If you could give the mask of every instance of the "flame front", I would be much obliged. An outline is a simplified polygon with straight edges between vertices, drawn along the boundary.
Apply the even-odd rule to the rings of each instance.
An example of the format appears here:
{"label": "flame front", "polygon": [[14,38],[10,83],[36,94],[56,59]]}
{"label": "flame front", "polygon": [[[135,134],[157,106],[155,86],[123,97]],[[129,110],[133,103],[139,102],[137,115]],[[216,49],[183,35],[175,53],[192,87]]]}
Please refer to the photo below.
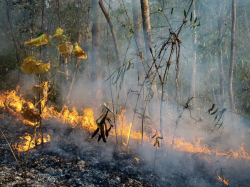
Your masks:
{"label": "flame front", "polygon": [[[175,150],[180,151],[184,151],[190,153],[204,153],[210,155],[219,156],[223,156],[227,158],[233,158],[239,160],[244,159],[250,161],[249,153],[246,152],[244,148],[244,144],[240,145],[238,150],[225,151],[218,149],[213,149],[209,147],[205,144],[201,142],[202,138],[193,138],[192,142],[185,141],[184,137],[176,137],[173,142],[173,134],[163,135],[164,143],[164,147],[167,149],[173,148]],[[64,111],[60,113],[52,106],[43,106],[41,115],[44,120],[48,120],[52,118],[56,119],[61,123],[65,123],[69,124],[74,128],[80,128],[92,132],[98,127],[95,122],[93,110],[89,108],[82,110],[83,114],[84,115],[80,115],[74,106],[71,111],[66,107]],[[127,146],[130,139],[136,140],[140,144],[143,136],[143,141],[149,142],[153,146],[156,140],[151,138],[156,132],[153,127],[154,126],[149,126],[151,133],[146,134],[145,130],[142,137],[141,131],[133,127],[132,123],[127,122],[125,115],[126,110],[122,110],[121,115],[118,116],[118,122],[115,128],[112,128],[110,133],[113,137],[118,136],[121,140],[120,142]],[[22,105],[27,102],[20,96],[16,95],[19,87],[16,88],[18,89],[10,91],[6,91],[4,94],[0,94],[0,107],[7,111],[9,111],[16,116],[18,120],[22,120],[26,124],[35,125],[35,123],[25,120],[24,121],[21,114],[22,110]],[[17,146],[17,150],[27,150],[27,142],[29,142],[30,135],[29,137],[28,135],[24,137],[27,141],[22,148],[18,147]],[[33,104],[29,103],[29,108],[34,108]],[[33,142],[30,148],[34,147]],[[49,138],[45,140],[45,141],[49,141]]]}

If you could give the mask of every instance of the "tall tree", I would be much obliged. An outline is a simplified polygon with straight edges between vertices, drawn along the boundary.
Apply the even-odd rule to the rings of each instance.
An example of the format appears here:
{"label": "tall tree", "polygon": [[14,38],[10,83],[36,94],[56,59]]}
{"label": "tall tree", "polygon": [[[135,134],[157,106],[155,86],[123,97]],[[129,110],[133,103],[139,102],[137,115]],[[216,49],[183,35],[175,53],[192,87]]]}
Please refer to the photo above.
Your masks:
{"label": "tall tree", "polygon": [[115,30],[114,29],[113,24],[110,17],[108,12],[106,10],[103,4],[103,0],[99,0],[99,4],[101,9],[102,9],[102,11],[105,16],[108,23],[110,27],[114,43],[117,57],[118,63],[120,67],[122,65],[120,53],[119,47],[117,39]]}
{"label": "tall tree", "polygon": [[218,48],[219,46],[218,52],[218,56],[219,72],[219,88],[220,92],[219,101],[222,107],[224,106],[224,90],[223,73],[223,64],[222,51],[222,47],[221,43],[222,39],[222,24],[221,7],[221,0],[218,0],[217,2],[217,6],[218,12],[217,10],[218,20],[218,28],[219,32],[218,39]]}
{"label": "tall tree", "polygon": [[232,86],[233,78],[234,62],[235,54],[235,34],[236,16],[236,0],[232,0],[232,20],[231,37],[231,54],[230,61],[229,78],[228,86],[229,90],[229,96],[230,108],[234,113],[235,109],[235,105],[233,95],[233,90]]}
{"label": "tall tree", "polygon": [[[19,55],[18,48],[16,40],[14,33],[12,22],[10,14],[10,10],[7,0],[6,0],[7,12],[7,16],[10,27],[11,32],[13,41],[14,43],[15,48],[16,52],[16,59],[19,66],[20,64],[20,59]],[[19,71],[18,78],[20,81],[20,75],[21,75]]]}
{"label": "tall tree", "polygon": [[[197,34],[195,29],[194,31],[194,44],[195,48],[194,53],[194,58],[192,64],[191,62],[192,66],[191,81],[191,88],[190,92],[191,90],[190,96],[193,97],[195,97],[196,82],[195,78],[196,76],[196,65],[197,57],[196,50],[197,38]],[[195,20],[196,17],[196,13],[195,4],[195,0],[193,3],[193,14]],[[195,98],[193,99],[194,105],[195,103]]]}
{"label": "tall tree", "polygon": [[150,52],[150,48],[152,49],[152,53],[154,51],[153,40],[151,30],[150,16],[148,0],[141,0],[141,10],[142,14],[143,26],[144,37],[146,49],[147,57],[147,59],[149,62],[151,58],[152,60],[152,56]]}
{"label": "tall tree", "polygon": [[100,9],[98,4],[98,0],[92,0],[92,12],[91,12],[93,17],[92,36],[92,44],[91,63],[91,74],[92,92],[92,96],[95,97],[97,89],[95,89],[95,84],[97,80],[97,68],[96,66],[101,63],[100,54],[101,33],[100,30]]}
{"label": "tall tree", "polygon": [[[139,0],[135,0],[135,3],[133,5],[133,19],[135,34],[134,39],[135,37],[135,49],[137,54],[140,54],[138,53],[142,52],[142,37],[141,32],[142,34],[141,21],[141,10],[139,8],[138,4]],[[139,56],[136,57],[137,64],[136,66],[138,70],[139,72],[139,70],[141,66],[140,67],[140,62],[141,60]]]}

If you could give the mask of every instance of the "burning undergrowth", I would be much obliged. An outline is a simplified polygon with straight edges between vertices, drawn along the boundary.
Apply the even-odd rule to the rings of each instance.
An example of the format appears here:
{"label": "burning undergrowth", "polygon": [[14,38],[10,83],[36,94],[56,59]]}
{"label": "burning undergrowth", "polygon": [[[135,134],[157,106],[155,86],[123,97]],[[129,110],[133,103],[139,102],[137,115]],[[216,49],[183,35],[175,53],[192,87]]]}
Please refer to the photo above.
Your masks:
{"label": "burning undergrowth", "polygon": [[[249,163],[250,159],[247,139],[236,140],[228,128],[221,127],[221,131],[211,132],[208,127],[204,125],[208,119],[198,119],[196,124],[190,116],[192,111],[184,111],[186,104],[178,114],[171,114],[172,120],[168,121],[169,127],[165,130],[162,138],[157,132],[157,124],[146,123],[143,137],[141,131],[136,125],[137,121],[132,124],[130,115],[124,108],[120,109],[120,114],[114,114],[105,103],[103,114],[98,120],[94,120],[94,113],[92,109],[82,109],[81,115],[74,106],[70,110],[66,107],[63,112],[59,112],[52,106],[44,105],[41,114],[43,121],[43,147],[41,143],[41,132],[32,133],[36,122],[31,122],[24,118],[22,109],[24,104],[33,109],[33,104],[24,100],[17,92],[18,90],[8,91],[0,95],[1,119],[1,131],[5,138],[1,138],[1,152],[4,156],[1,161],[3,164],[2,171],[8,171],[11,175],[0,174],[3,180],[2,184],[23,184],[25,176],[22,174],[26,165],[28,184],[89,185],[111,186],[128,185],[158,185],[198,186],[243,185],[248,185],[247,173],[249,173]],[[101,130],[97,138],[104,140],[108,143],[97,142],[94,136]],[[212,114],[217,110],[214,106],[207,111]],[[13,164],[13,154],[16,155],[17,164]],[[30,148],[30,154],[25,165],[25,159]],[[230,124],[224,116],[223,122]],[[111,124],[107,127],[105,120]],[[11,164],[16,167],[9,168]],[[116,124],[112,123],[115,118]],[[88,176],[92,176],[91,181]],[[178,119],[178,125],[177,121],[172,119]]]}

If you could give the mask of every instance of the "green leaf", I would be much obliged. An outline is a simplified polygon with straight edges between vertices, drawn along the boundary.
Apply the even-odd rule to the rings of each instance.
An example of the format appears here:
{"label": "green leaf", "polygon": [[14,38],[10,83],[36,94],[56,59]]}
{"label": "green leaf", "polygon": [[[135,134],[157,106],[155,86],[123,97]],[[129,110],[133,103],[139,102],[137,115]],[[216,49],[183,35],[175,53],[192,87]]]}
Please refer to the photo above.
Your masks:
{"label": "green leaf", "polygon": [[196,26],[200,26],[200,21],[199,24]]}
{"label": "green leaf", "polygon": [[187,16],[187,14],[185,9],[184,8],[184,13],[185,19]]}
{"label": "green leaf", "polygon": [[173,12],[173,7],[171,10],[171,16]]}
{"label": "green leaf", "polygon": [[197,16],[194,21],[194,25],[195,24],[197,20]]}
{"label": "green leaf", "polygon": [[130,61],[129,64],[126,70],[126,71],[130,69],[131,65]]}
{"label": "green leaf", "polygon": [[217,119],[218,115],[219,114],[217,114],[214,120],[215,121]]}
{"label": "green leaf", "polygon": [[36,36],[38,37],[42,35],[43,34],[45,33],[41,32]]}
{"label": "green leaf", "polygon": [[159,9],[157,10],[162,12],[164,10],[161,8],[157,8]]}

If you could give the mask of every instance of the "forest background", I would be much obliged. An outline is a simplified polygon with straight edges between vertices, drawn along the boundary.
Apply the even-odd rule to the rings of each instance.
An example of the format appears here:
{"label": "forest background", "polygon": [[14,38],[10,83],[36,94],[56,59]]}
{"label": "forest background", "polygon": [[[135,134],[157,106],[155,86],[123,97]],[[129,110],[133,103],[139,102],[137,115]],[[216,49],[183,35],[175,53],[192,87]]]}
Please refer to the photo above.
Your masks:
{"label": "forest background", "polygon": [[[177,110],[180,104],[186,103],[187,99],[192,97],[204,99],[193,99],[192,103],[196,110],[207,109],[211,105],[211,101],[221,108],[226,108],[231,113],[236,113],[246,116],[250,115],[249,79],[250,74],[249,42],[249,12],[250,2],[246,0],[237,1],[219,0],[199,0],[195,1],[179,0],[147,0],[138,1],[120,0],[116,1],[80,0],[70,1],[56,0],[49,1],[45,0],[37,1],[30,0],[6,1],[0,1],[1,10],[0,33],[1,38],[0,53],[0,91],[15,89],[17,85],[21,86],[20,92],[24,94],[27,98],[34,94],[30,85],[40,82],[35,75],[25,75],[20,72],[20,65],[27,56],[33,56],[42,61],[51,64],[51,70],[41,75],[41,81],[49,80],[51,84],[49,99],[60,111],[66,102],[72,80],[75,79],[70,99],[78,107],[89,107],[94,104],[99,105],[107,101],[122,105],[128,96],[130,88],[135,84],[144,87],[146,93],[142,100],[146,101],[149,115],[153,120],[153,115],[150,111],[161,112],[150,108],[150,99],[154,103],[167,100],[168,105],[174,104]],[[157,50],[164,44],[164,39],[168,38],[170,31],[177,31],[182,23],[186,23],[179,36],[181,53],[177,64],[174,56],[172,62],[168,60],[168,56],[163,57],[165,64],[160,67],[169,66],[166,84],[163,80],[166,89],[162,89],[160,76],[151,77],[147,75],[146,63],[151,60],[151,54],[157,54]],[[68,59],[58,53],[58,49],[54,46],[45,45],[38,47],[30,47],[24,43],[38,37],[41,32],[53,36],[58,28],[62,29],[67,41],[73,43],[77,42],[87,55],[88,59],[78,59],[72,54]],[[150,13],[149,20],[146,27],[144,23],[143,11],[148,8]],[[104,12],[100,7],[99,2],[104,5],[105,10],[109,17],[105,17]],[[120,74],[111,74],[116,70],[124,69]],[[150,87],[146,86],[144,80],[150,81]],[[128,106],[134,107],[133,98]],[[188,10],[191,2],[192,6],[189,12]],[[163,91],[166,96],[162,96]],[[98,101],[93,101],[98,97]]]}

